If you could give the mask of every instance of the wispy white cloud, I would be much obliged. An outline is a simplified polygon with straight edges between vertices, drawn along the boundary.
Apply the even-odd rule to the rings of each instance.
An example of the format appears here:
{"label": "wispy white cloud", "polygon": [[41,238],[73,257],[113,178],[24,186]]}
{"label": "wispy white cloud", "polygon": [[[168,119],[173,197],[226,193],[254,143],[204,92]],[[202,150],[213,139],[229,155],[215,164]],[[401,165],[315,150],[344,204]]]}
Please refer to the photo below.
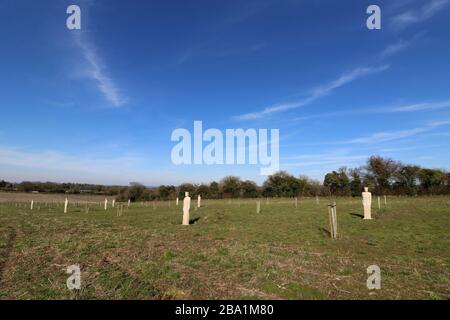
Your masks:
{"label": "wispy white cloud", "polygon": [[110,102],[113,107],[121,107],[127,104],[127,99],[123,97],[119,89],[116,85],[112,78],[107,75],[106,68],[98,55],[94,46],[88,42],[88,41],[81,33],[75,32],[75,43],[81,51],[83,57],[86,63],[85,75],[96,82],[98,90],[102,93],[106,100]]}
{"label": "wispy white cloud", "polygon": [[353,143],[357,144],[362,143],[376,143],[383,142],[405,138],[417,135],[418,134],[424,132],[428,130],[427,128],[414,128],[414,129],[394,131],[387,131],[375,133],[367,136],[354,139],[348,141],[345,143]]}
{"label": "wispy white cloud", "polygon": [[443,126],[450,125],[450,120],[440,120],[438,121],[434,121],[425,126],[411,129],[394,131],[387,131],[375,133],[370,135],[346,141],[345,143],[354,144],[359,144],[376,143],[385,142],[389,141],[402,139],[418,135],[418,134],[426,132],[438,127]]}
{"label": "wispy white cloud", "polygon": [[430,127],[436,127],[450,125],[450,120],[437,120],[439,121],[434,121],[429,124]]}
{"label": "wispy white cloud", "polygon": [[[315,88],[307,97],[302,100],[274,105],[266,108],[260,111],[244,114],[233,117],[234,120],[242,121],[259,119],[272,114],[298,108],[308,105],[318,99],[333,93],[333,91],[361,77],[381,72],[386,70],[391,66],[387,65],[384,65],[376,67],[363,67],[357,68],[340,76],[340,77],[329,83]],[[401,39],[395,43],[390,44],[378,55],[383,59],[387,58],[411,46],[414,41],[423,36],[424,32],[420,32],[408,40]],[[330,116],[335,114],[331,112],[324,116],[330,115]],[[357,111],[361,114],[361,110]],[[311,116],[307,116],[307,118],[311,118]],[[296,118],[298,120],[304,118]]]}
{"label": "wispy white cloud", "polygon": [[350,152],[352,150],[345,150],[339,149],[331,152],[314,154],[307,154],[296,156],[289,157],[285,157],[281,160],[288,162],[282,163],[282,167],[311,167],[328,165],[339,166],[348,165],[363,161],[368,158],[366,154],[355,155],[351,155]]}
{"label": "wispy white cloud", "polygon": [[395,28],[404,28],[411,25],[425,21],[432,17],[440,11],[444,6],[448,4],[449,0],[430,0],[432,1],[427,1],[427,3],[417,10],[408,10],[401,13],[391,18],[391,22]]}
{"label": "wispy white cloud", "polygon": [[373,114],[394,113],[400,113],[415,112],[436,110],[450,108],[450,100],[443,100],[445,101],[425,102],[418,103],[412,104],[408,104],[385,107],[370,108],[362,109],[364,108],[355,109],[339,110],[339,111],[323,113],[313,114],[293,118],[292,121],[301,121],[313,119],[332,117],[339,117],[353,115]]}
{"label": "wispy white cloud", "polygon": [[379,149],[380,152],[385,153],[397,153],[407,151],[413,151],[421,149],[425,149],[438,148],[442,147],[442,146],[438,144],[428,145],[420,145],[414,144],[416,145],[405,147],[397,147],[383,148]]}
{"label": "wispy white cloud", "polygon": [[410,38],[406,40],[404,39],[400,39],[396,42],[389,45],[380,53],[380,57],[384,59],[389,57],[408,48],[426,33],[425,31],[421,31]]}
{"label": "wispy white cloud", "polygon": [[377,109],[381,112],[387,112],[387,113],[391,112],[395,113],[396,112],[413,112],[420,111],[435,110],[439,109],[448,108],[450,107],[450,100],[445,100],[447,101],[432,102],[428,102],[413,104],[399,106],[393,107],[388,107],[380,109]]}
{"label": "wispy white cloud", "polygon": [[363,67],[357,68],[349,72],[345,73],[338,78],[326,84],[313,89],[309,96],[302,100],[294,102],[276,105],[266,108],[261,111],[239,115],[233,118],[238,121],[259,119],[272,114],[285,111],[302,107],[307,105],[322,97],[326,96],[332,93],[337,89],[364,76],[378,73],[389,69],[389,64],[377,67]]}
{"label": "wispy white cloud", "polygon": [[407,48],[411,45],[411,42],[410,41],[406,41],[402,39],[399,41],[388,46],[382,51],[381,56],[383,57],[387,57],[397,53]]}
{"label": "wispy white cloud", "polygon": [[330,83],[319,87],[314,90],[312,96],[318,98],[327,95],[331,93],[336,89],[349,83],[361,77],[381,72],[387,70],[389,67],[389,65],[385,65],[378,67],[363,67],[357,68],[351,71],[342,75],[338,78]]}

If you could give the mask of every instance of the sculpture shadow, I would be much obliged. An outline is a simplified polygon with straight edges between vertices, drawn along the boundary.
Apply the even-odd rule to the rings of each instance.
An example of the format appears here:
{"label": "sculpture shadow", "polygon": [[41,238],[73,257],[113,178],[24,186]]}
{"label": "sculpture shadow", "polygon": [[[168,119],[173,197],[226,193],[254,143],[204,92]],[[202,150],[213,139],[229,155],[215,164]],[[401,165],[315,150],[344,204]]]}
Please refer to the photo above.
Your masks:
{"label": "sculpture shadow", "polygon": [[195,224],[199,219],[200,221],[200,217],[195,217],[189,220],[189,224]]}
{"label": "sculpture shadow", "polygon": [[331,232],[328,230],[322,227],[317,228],[325,235],[328,237],[331,237]]}
{"label": "sculpture shadow", "polygon": [[349,213],[349,215],[361,218],[362,220],[364,217],[364,215],[355,213]]}

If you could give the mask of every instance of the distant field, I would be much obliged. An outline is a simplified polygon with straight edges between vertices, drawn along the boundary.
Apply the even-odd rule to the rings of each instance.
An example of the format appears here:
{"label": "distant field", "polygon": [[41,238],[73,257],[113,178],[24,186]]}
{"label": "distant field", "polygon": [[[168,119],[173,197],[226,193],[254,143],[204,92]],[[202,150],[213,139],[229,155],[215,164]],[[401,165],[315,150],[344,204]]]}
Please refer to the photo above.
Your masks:
{"label": "distant field", "polygon": [[[133,204],[119,216],[117,208],[104,211],[100,205],[71,205],[66,215],[59,204],[35,205],[33,211],[25,204],[0,203],[0,299],[277,299],[450,299],[450,197],[434,197],[430,198],[388,198],[388,205],[379,210],[373,205],[373,221],[365,221],[360,218],[362,211],[361,199],[337,198],[338,231],[339,239],[333,241],[328,234],[329,226],[326,200],[322,198],[319,205],[312,199],[301,199],[296,210],[292,199],[271,200],[269,204],[261,200],[261,213],[257,214],[255,200],[228,201],[224,200],[205,200],[201,209],[195,210],[192,202],[191,218],[199,218],[191,226],[182,226],[181,202],[177,208],[174,202],[161,202],[147,205]],[[66,267],[77,263],[81,268],[82,290],[70,292],[66,286]],[[381,268],[381,290],[367,290],[367,267],[374,264]]]}
{"label": "distant field", "polygon": [[105,198],[111,200],[115,198],[113,196],[95,195],[69,194],[51,194],[39,193],[35,194],[31,193],[16,193],[0,192],[0,203],[17,202],[31,202],[32,199],[34,202],[49,203],[56,203],[58,202],[63,203],[67,197],[70,201],[84,203],[91,203],[104,202]]}

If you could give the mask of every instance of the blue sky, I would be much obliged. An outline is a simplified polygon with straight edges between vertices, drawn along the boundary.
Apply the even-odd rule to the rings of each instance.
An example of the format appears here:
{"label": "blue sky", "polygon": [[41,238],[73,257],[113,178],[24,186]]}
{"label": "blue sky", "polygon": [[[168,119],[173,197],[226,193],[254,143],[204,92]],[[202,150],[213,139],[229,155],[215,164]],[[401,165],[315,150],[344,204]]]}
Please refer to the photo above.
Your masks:
{"label": "blue sky", "polygon": [[[170,141],[172,131],[178,127],[192,130],[194,120],[202,120],[204,128],[275,128],[280,130],[280,167],[296,175],[304,174],[321,181],[325,173],[345,165],[351,167],[363,165],[369,155],[378,154],[409,163],[448,169],[450,156],[450,0],[340,1],[279,1],[171,1],[1,0],[0,5],[0,101],[1,115],[0,138],[0,178],[12,181],[33,180],[126,184],[133,180],[149,185],[208,182],[232,174],[261,183],[266,178],[259,175],[259,166],[241,165],[208,166],[204,165],[174,166],[169,155],[175,143]],[[71,31],[66,28],[66,7],[71,4],[80,5],[82,12],[82,31]],[[380,5],[382,12],[382,30],[366,29],[366,8],[371,4]]]}

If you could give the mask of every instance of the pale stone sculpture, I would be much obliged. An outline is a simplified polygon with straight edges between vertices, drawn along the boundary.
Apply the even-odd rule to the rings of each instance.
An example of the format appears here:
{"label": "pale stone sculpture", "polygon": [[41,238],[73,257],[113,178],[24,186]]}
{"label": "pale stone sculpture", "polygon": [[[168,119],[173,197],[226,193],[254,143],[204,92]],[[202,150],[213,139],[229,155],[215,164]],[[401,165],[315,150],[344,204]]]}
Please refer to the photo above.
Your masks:
{"label": "pale stone sculpture", "polygon": [[64,209],[64,213],[67,213],[68,201],[67,197],[65,200]]}
{"label": "pale stone sculpture", "polygon": [[200,208],[201,206],[201,197],[202,196],[198,195],[198,200],[197,207]]}
{"label": "pale stone sculpture", "polygon": [[179,198],[177,196],[176,201],[176,206],[178,206],[179,202]]}
{"label": "pale stone sculpture", "polygon": [[183,225],[189,225],[189,213],[191,201],[191,199],[189,196],[189,192],[185,192],[185,197],[183,201]]}
{"label": "pale stone sculpture", "polygon": [[128,207],[130,207],[130,204],[131,200],[129,198],[128,200]]}
{"label": "pale stone sculpture", "polygon": [[259,214],[260,212],[261,205],[261,201],[259,199],[257,202],[256,213]]}
{"label": "pale stone sculpture", "polygon": [[364,218],[365,220],[369,220],[372,219],[371,216],[371,212],[372,194],[368,191],[368,187],[365,187],[364,190],[363,194],[362,192],[363,201],[362,201],[364,209]]}
{"label": "pale stone sculpture", "polygon": [[30,209],[33,210],[34,201],[32,199]]}
{"label": "pale stone sculpture", "polygon": [[104,210],[107,210],[107,205],[108,201],[109,200],[105,199],[104,206]]}
{"label": "pale stone sculpture", "polygon": [[115,199],[113,199],[112,202],[112,208],[116,207],[115,206]]}

